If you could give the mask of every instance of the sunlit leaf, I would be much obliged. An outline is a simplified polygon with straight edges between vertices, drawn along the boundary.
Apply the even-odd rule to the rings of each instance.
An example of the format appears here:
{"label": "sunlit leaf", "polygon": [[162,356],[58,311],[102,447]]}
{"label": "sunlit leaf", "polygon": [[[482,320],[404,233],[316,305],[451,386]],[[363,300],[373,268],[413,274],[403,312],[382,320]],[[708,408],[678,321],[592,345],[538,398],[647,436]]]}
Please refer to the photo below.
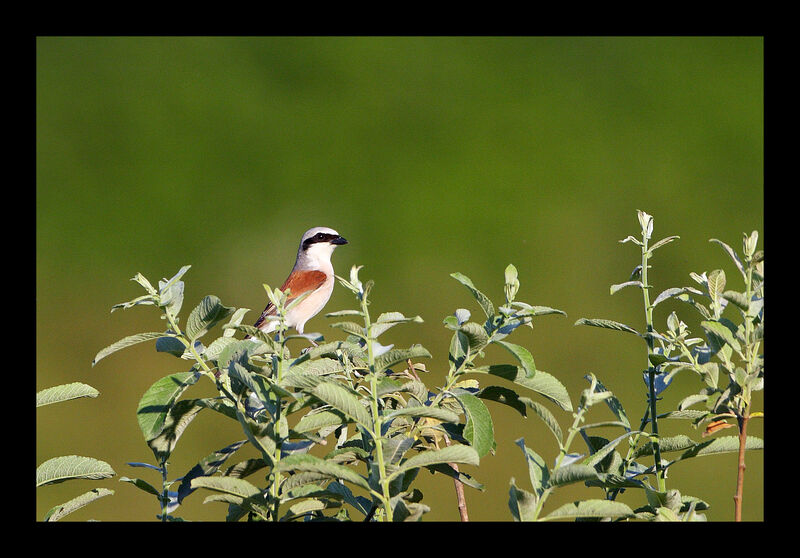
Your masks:
{"label": "sunlit leaf", "polygon": [[72,382],[74,383],[65,384],[44,389],[36,393],[36,408],[47,405],[85,397],[95,398],[99,395],[99,391],[89,385],[79,382]]}

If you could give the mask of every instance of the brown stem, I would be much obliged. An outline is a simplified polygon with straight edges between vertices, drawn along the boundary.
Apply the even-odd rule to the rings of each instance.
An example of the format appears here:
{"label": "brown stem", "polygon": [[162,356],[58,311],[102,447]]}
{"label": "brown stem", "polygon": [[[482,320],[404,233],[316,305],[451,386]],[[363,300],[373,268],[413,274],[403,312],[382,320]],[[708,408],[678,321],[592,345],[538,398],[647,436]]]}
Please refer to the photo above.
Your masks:
{"label": "brown stem", "polygon": [[745,468],[746,432],[749,415],[742,417],[738,417],[739,429],[739,442],[738,465],[736,491],[734,496],[735,516],[735,521],[741,521],[743,490],[743,484]]}
{"label": "brown stem", "polygon": [[[454,480],[454,484],[457,498],[458,508],[462,523],[469,521],[464,493],[463,484],[456,478]],[[460,472],[457,463],[448,463],[458,474]],[[444,438],[447,446],[451,446],[449,437],[445,436]]]}

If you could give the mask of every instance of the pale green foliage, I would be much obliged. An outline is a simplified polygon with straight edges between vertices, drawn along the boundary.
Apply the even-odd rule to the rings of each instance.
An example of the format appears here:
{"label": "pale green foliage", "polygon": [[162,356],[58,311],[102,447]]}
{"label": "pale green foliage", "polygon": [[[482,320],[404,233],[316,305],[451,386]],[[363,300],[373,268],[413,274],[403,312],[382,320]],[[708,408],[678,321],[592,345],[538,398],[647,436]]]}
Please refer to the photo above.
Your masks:
{"label": "pale green foliage", "polygon": [[[763,336],[763,254],[755,251],[757,233],[745,237],[743,259],[721,242],[745,279],[745,292],[730,291],[724,271],[690,275],[699,286],[667,289],[649,303],[648,261],[656,250],[679,238],[673,235],[650,244],[654,226],[652,215],[639,211],[641,235],[621,240],[639,247],[642,259],[628,279],[611,287],[611,295],[631,286],[643,292],[645,325],[636,328],[608,319],[578,319],[577,324],[634,334],[645,342],[647,351],[645,379],[649,404],[639,429],[633,429],[621,401],[591,373],[575,406],[563,384],[554,376],[537,368],[530,350],[508,339],[520,325],[533,327],[534,318],[565,312],[519,301],[520,280],[513,264],[504,269],[503,302],[494,301],[461,272],[450,275],[467,290],[480,312],[477,320],[468,308],[458,308],[442,322],[451,333],[444,385],[430,389],[420,377],[431,354],[422,344],[397,349],[390,339],[395,325],[424,323],[422,318],[391,310],[372,317],[369,297],[374,284],[359,277],[362,266],[354,266],[338,283],[354,295],[357,307],[327,313],[333,332],[344,337],[328,341],[321,336],[288,334],[285,319],[286,294],[264,285],[267,296],[276,307],[277,330],[271,335],[244,323],[247,309],[227,307],[214,295],[203,297],[181,326],[186,265],[172,278],[159,280],[157,289],[139,273],[133,278],[147,293],[112,309],[148,304],[160,309],[167,324],[162,331],[129,336],[99,352],[93,363],[133,344],[154,340],[156,350],[187,361],[187,370],[156,379],[140,400],[137,416],[142,433],[158,464],[128,463],[161,474],[160,488],[136,477],[120,479],[157,498],[162,521],[181,520],[174,513],[185,499],[197,491],[207,494],[206,502],[226,505],[228,521],[352,520],[415,521],[431,510],[414,484],[420,469],[482,491],[483,485],[456,465],[479,466],[481,458],[497,449],[491,410],[497,404],[538,416],[556,441],[556,459],[547,459],[518,439],[528,466],[530,488],[522,488],[511,478],[508,505],[514,520],[702,520],[706,503],[665,488],[666,469],[689,458],[738,450],[734,436],[696,442],[687,436],[659,437],[655,419],[690,419],[697,424],[724,411],[734,414],[748,408],[750,392],[764,387],[759,343]],[[170,480],[166,466],[181,436],[200,412],[210,412],[239,424],[243,438],[202,458],[183,476]],[[654,404],[675,373],[689,367],[705,380],[709,388],[684,400],[677,410],[657,415]],[[704,339],[690,338],[686,327],[673,312],[668,318],[666,331],[657,331],[652,310],[670,297],[685,301],[701,311]],[[579,482],[601,494],[548,510],[545,505],[553,491]],[[635,510],[615,499],[627,489],[638,490],[644,504]],[[192,385],[205,380],[214,383],[218,397],[192,397]],[[611,410],[614,420],[586,422],[590,408],[601,404]],[[259,457],[226,464],[247,443],[256,449]],[[504,348],[502,363],[482,363],[490,344]],[[572,413],[573,423],[563,429],[548,404]],[[722,315],[729,303],[738,310],[745,323],[739,327]],[[594,433],[601,427],[621,429],[608,439]],[[761,449],[764,441],[750,436],[745,449]],[[586,446],[586,453],[576,453],[573,445],[579,436]],[[705,412],[687,408],[702,401],[709,407]],[[721,371],[732,379],[727,387],[720,384]],[[707,297],[711,303],[703,306],[694,297]]]}
{"label": "pale green foliage", "polygon": [[[625,488],[643,488],[648,495],[648,505],[636,511],[635,517],[653,520],[704,519],[695,512],[708,506],[699,507],[691,498],[665,505],[665,499],[672,491],[666,490],[666,471],[672,465],[690,458],[717,453],[744,450],[763,449],[763,440],[750,436],[746,438],[726,437],[697,442],[684,435],[665,437],[658,436],[657,419],[690,419],[694,426],[710,421],[718,421],[715,427],[704,434],[712,434],[725,416],[740,419],[750,416],[751,393],[763,388],[763,353],[760,349],[763,338],[763,251],[756,251],[759,233],[744,234],[742,259],[724,242],[714,239],[730,257],[744,281],[744,291],[727,290],[728,282],[724,269],[689,274],[699,287],[675,287],[664,290],[650,303],[648,271],[654,251],[679,237],[670,236],[649,245],[655,223],[651,215],[639,210],[640,240],[630,236],[619,242],[631,242],[640,247],[642,260],[629,280],[611,287],[611,295],[628,286],[638,287],[643,293],[645,321],[642,333],[627,325],[604,319],[579,319],[575,325],[587,325],[636,334],[646,342],[647,366],[644,374],[648,403],[639,431],[632,431],[619,401],[612,397],[607,401],[627,433],[611,442],[601,438],[584,436],[591,453],[602,457],[591,464],[602,467],[600,478],[587,484],[604,487],[607,500],[613,500]],[[684,398],[676,410],[658,415],[655,404],[676,373],[687,369],[696,372],[707,386],[698,393]],[[705,338],[691,337],[687,325],[673,312],[666,317],[666,330],[658,331],[652,313],[656,306],[671,298],[685,302],[699,312]],[[624,437],[630,445],[625,455],[607,452],[610,443],[618,444]],[[739,325],[722,315],[730,301],[741,319]],[[647,476],[655,472],[657,487],[649,486]],[[639,460],[644,457],[652,458],[654,465],[647,466]],[[720,371],[727,373],[728,385],[721,384]],[[706,410],[688,409],[699,403],[705,403]],[[649,423],[652,435],[642,432]],[[664,455],[676,453],[677,457],[666,459]]]}
{"label": "pale green foliage", "polygon": [[[94,458],[74,455],[51,458],[39,465],[36,471],[36,488],[78,479],[89,480],[106,479],[116,474],[113,469],[108,463]],[[44,389],[38,392],[36,398],[36,406],[39,407],[85,397],[94,398],[100,394],[95,388],[80,382],[75,382]],[[85,506],[95,500],[114,493],[114,491],[102,488],[97,488],[52,508],[44,516],[43,521],[58,521],[70,513]]]}
{"label": "pale green foliage", "polygon": [[[469,322],[471,312],[461,308],[443,322],[454,333],[450,349],[450,369],[444,387],[431,391],[417,376],[426,369],[419,361],[431,355],[421,344],[399,349],[381,342],[395,325],[423,323],[419,316],[408,317],[397,311],[383,312],[374,321],[369,310],[369,295],[374,283],[359,279],[360,267],[353,266],[348,279],[338,277],[339,283],[354,294],[359,308],[332,312],[327,317],[345,319],[330,325],[347,336],[344,340],[315,343],[294,356],[288,342],[305,336],[288,335],[284,322],[286,295],[265,285],[268,298],[276,305],[279,328],[273,337],[242,323],[245,310],[225,307],[217,297],[207,295],[189,314],[182,328],[178,313],[183,305],[185,265],[173,278],[159,281],[158,290],[139,273],[134,278],[148,293],[113,308],[148,304],[161,308],[167,323],[164,331],[129,336],[99,352],[94,363],[127,346],[155,339],[156,350],[190,361],[190,370],[158,378],[141,398],[136,418],[158,464],[129,463],[161,473],[160,489],[137,477],[120,479],[159,499],[162,521],[178,520],[174,513],[184,499],[200,488],[215,493],[205,501],[226,503],[228,520],[350,519],[353,513],[381,520],[418,520],[430,509],[412,485],[420,469],[427,469],[482,491],[483,485],[454,465],[478,465],[481,457],[496,449],[492,419],[485,400],[512,406],[524,416],[530,408],[560,437],[560,428],[547,407],[508,387],[492,385],[481,387],[478,379],[464,377],[473,372],[486,379],[504,378],[571,411],[571,402],[564,386],[550,374],[537,369],[529,350],[506,339],[519,325],[530,325],[534,317],[564,312],[545,306],[535,306],[515,300],[521,283],[512,264],[505,269],[505,304],[496,305],[463,274],[452,275],[470,291],[487,318],[483,323]],[[197,414],[208,409],[240,424],[245,438],[202,459],[180,481],[168,479],[167,463],[181,436]],[[505,348],[514,364],[477,365],[489,343]],[[219,389],[219,398],[186,398],[193,384],[205,377]],[[244,461],[226,468],[222,465],[247,442],[258,450],[262,459]],[[206,343],[205,336],[217,325],[221,325],[221,335]],[[263,484],[243,478],[261,470]],[[324,443],[327,453],[308,452]],[[245,333],[250,339],[235,339],[235,333]]]}

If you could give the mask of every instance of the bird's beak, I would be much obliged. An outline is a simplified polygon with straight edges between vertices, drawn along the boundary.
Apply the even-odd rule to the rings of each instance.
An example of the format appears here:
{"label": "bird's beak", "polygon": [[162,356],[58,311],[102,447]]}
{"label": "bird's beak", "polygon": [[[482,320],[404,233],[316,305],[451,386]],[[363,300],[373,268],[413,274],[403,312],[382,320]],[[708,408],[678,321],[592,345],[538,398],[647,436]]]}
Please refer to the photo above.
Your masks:
{"label": "bird's beak", "polygon": [[329,242],[333,243],[331,244],[337,245],[341,245],[348,244],[348,241],[344,238],[341,236],[339,236]]}

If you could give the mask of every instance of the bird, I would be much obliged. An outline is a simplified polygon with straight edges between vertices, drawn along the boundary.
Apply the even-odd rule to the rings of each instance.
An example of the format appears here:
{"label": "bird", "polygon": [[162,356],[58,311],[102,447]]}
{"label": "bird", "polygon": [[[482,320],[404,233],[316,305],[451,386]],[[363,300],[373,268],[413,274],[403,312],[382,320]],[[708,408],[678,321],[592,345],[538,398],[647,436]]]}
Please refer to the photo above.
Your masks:
{"label": "bird", "polygon": [[[286,306],[298,297],[310,293],[285,313],[285,325],[292,327],[302,336],[306,322],[319,313],[328,301],[332,293],[334,285],[334,272],[331,260],[332,253],[337,246],[349,244],[337,231],[327,227],[315,227],[306,231],[301,239],[294,266],[280,289],[284,292],[289,291]],[[279,327],[279,320],[269,318],[276,314],[276,308],[270,301],[264,309],[254,326],[266,333],[270,333]]]}

